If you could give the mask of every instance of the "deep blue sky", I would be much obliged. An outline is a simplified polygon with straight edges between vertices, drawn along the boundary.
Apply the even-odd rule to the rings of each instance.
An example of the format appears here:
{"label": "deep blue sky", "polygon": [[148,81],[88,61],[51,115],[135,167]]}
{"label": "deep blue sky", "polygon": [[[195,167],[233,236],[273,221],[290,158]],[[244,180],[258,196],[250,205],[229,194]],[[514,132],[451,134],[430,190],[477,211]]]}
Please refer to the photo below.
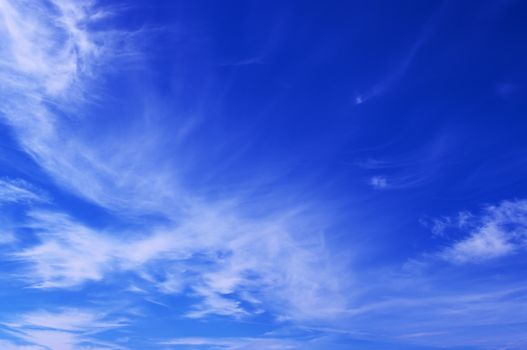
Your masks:
{"label": "deep blue sky", "polygon": [[512,350],[527,348],[527,136],[527,15],[527,3],[519,0],[446,1],[138,1],[0,0],[0,270],[0,348],[9,350],[196,349],[328,349],[431,350],[435,349]]}

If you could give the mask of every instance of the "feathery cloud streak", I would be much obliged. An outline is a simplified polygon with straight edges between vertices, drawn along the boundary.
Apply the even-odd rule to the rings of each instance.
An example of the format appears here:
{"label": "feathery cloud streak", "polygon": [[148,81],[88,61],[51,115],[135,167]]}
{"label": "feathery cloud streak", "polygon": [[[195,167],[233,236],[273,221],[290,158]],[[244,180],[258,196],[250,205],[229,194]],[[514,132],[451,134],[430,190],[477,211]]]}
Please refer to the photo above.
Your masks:
{"label": "feathery cloud streak", "polygon": [[15,180],[7,179],[0,179],[0,203],[19,203],[42,202],[47,201],[47,196],[43,193],[24,181],[19,179]]}
{"label": "feathery cloud streak", "polygon": [[65,309],[54,312],[37,311],[21,315],[15,319],[8,322],[4,322],[3,326],[7,329],[6,333],[27,345],[13,342],[5,342],[7,349],[28,350],[38,349],[71,350],[89,349],[104,350],[110,350],[125,349],[122,347],[96,338],[97,334],[125,326],[127,320],[108,320],[108,316],[103,313],[89,310],[69,309]]}
{"label": "feathery cloud streak", "polygon": [[[144,235],[122,233],[118,235],[107,232],[97,232],[64,215],[51,212],[33,212],[28,226],[38,233],[42,243],[14,254],[14,259],[25,262],[28,268],[23,275],[36,288],[69,288],[104,279],[106,275],[122,272],[133,272],[153,287],[152,292],[171,294],[191,293],[201,300],[186,316],[193,317],[202,317],[209,314],[216,314],[240,317],[270,306],[269,310],[296,319],[333,317],[344,310],[346,299],[342,293],[343,285],[337,275],[338,270],[323,262],[324,249],[314,242],[303,241],[303,246],[290,233],[299,227],[302,216],[296,218],[294,213],[285,216],[254,221],[237,217],[229,208],[200,208],[193,216],[187,219],[179,226],[161,229]],[[243,307],[244,302],[249,308]]]}
{"label": "feathery cloud streak", "polygon": [[[249,313],[241,303],[249,303],[255,311],[263,299],[277,301],[276,310],[281,309],[281,316],[299,318],[335,315],[342,310],[344,299],[336,272],[332,271],[321,244],[292,233],[304,219],[302,211],[292,214],[295,208],[277,217],[250,219],[240,213],[240,206],[217,203],[203,203],[185,190],[177,190],[173,174],[164,172],[144,159],[153,153],[138,152],[140,157],[131,161],[131,139],[119,139],[120,149],[127,149],[126,154],[106,157],[107,150],[79,137],[66,114],[76,110],[76,105],[85,103],[90,90],[89,81],[104,73],[99,66],[112,51],[112,33],[90,30],[90,24],[101,19],[94,5],[56,1],[43,5],[10,2],[3,0],[3,38],[8,44],[3,54],[2,77],[11,100],[2,111],[3,116],[13,128],[22,146],[61,186],[111,210],[161,213],[176,224],[162,232],[131,233],[127,239],[124,233],[99,233],[60,213],[34,211],[28,226],[38,234],[41,243],[14,254],[15,259],[28,263],[27,277],[36,288],[69,288],[104,279],[106,274],[116,271],[132,271],[153,283],[161,292],[174,293],[188,292],[201,299],[201,303],[188,313],[188,317],[202,317],[211,313],[240,317]],[[162,266],[163,276],[154,278],[148,268]]]}

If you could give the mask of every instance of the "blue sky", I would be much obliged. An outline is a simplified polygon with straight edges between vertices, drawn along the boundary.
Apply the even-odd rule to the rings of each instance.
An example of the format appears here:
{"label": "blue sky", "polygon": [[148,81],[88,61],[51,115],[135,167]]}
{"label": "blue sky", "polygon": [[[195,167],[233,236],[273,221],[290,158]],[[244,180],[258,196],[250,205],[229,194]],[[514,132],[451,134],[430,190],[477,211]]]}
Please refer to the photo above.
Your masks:
{"label": "blue sky", "polygon": [[508,350],[527,349],[527,97],[526,2],[518,0],[445,1],[260,1],[244,0],[148,1],[0,0],[0,348],[7,350],[208,350],[283,349],[431,350],[435,349]]}

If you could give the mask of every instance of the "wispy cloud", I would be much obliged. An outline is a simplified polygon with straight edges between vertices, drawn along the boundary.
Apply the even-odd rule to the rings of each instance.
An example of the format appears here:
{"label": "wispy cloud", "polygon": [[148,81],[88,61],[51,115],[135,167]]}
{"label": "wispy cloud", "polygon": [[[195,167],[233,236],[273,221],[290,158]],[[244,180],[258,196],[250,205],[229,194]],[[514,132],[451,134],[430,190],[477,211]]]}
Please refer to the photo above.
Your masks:
{"label": "wispy cloud", "polygon": [[[400,340],[418,346],[479,346],[483,348],[523,348],[527,343],[527,339],[517,332],[525,326],[527,305],[525,285],[521,282],[522,274],[521,268],[527,257],[527,202],[523,200],[510,200],[486,206],[479,212],[463,211],[452,216],[446,216],[426,221],[426,226],[433,230],[434,242],[441,241],[439,247],[434,243],[432,250],[405,261],[401,266],[390,266],[359,277],[356,283],[356,298],[350,311],[350,324],[366,339],[384,339],[388,341]],[[397,319],[399,322],[383,322],[387,319]]]}
{"label": "wispy cloud", "polygon": [[262,57],[256,56],[254,57],[253,57],[242,60],[230,62],[221,63],[220,66],[229,66],[233,67],[240,66],[257,65],[266,64],[265,60]]}
{"label": "wispy cloud", "polygon": [[[190,322],[218,315],[238,320],[264,314],[272,323],[325,324],[338,323],[342,334],[356,332],[369,339],[409,340],[418,344],[444,345],[446,334],[450,345],[473,345],[476,338],[484,345],[494,346],[500,342],[497,335],[476,330],[500,331],[511,339],[518,328],[527,322],[526,289],[504,273],[479,279],[465,271],[486,266],[480,263],[523,253],[527,245],[527,204],[524,200],[508,201],[484,209],[482,213],[467,213],[433,219],[428,223],[436,237],[444,240],[444,247],[430,247],[431,252],[397,268],[376,269],[372,272],[353,271],[340,253],[349,247],[335,249],[326,243],[327,218],[301,200],[289,200],[277,186],[248,188],[249,194],[226,191],[207,198],[205,189],[185,185],[185,164],[178,163],[180,151],[205,164],[207,159],[193,156],[192,150],[174,147],[169,138],[185,139],[197,125],[190,123],[166,137],[161,126],[151,122],[157,108],[148,102],[143,111],[133,111],[113,124],[98,115],[90,115],[91,108],[104,93],[103,82],[109,70],[120,65],[117,52],[128,36],[106,26],[109,13],[94,2],[51,0],[44,2],[0,0],[0,119],[7,124],[21,147],[49,176],[55,184],[102,210],[114,223],[87,219],[73,207],[43,210],[37,205],[24,214],[15,228],[0,235],[0,244],[16,242],[2,258],[2,263],[9,264],[9,278],[16,277],[29,288],[23,292],[45,295],[92,296],[93,289],[107,297],[114,289],[144,300],[151,307],[167,309]],[[23,313],[2,323],[2,330],[14,341],[0,341],[0,348],[23,350],[71,350],[122,349],[119,345],[103,342],[101,333],[126,327],[127,320],[111,318],[108,313],[79,308]],[[377,190],[404,189],[431,184],[443,164],[448,143],[441,137],[420,150],[399,155],[370,158],[355,165],[367,171],[368,184]],[[334,349],[314,337],[304,339],[271,337],[175,338],[157,346],[221,349]],[[429,37],[434,18],[395,69],[370,90],[356,96],[355,104],[361,104],[385,91],[402,79]],[[43,203],[48,197],[23,180],[0,179],[0,204]],[[263,55],[225,65],[237,66],[263,64]],[[185,305],[174,309],[171,301],[181,297]],[[268,196],[255,199],[250,193],[262,191]],[[198,169],[211,174],[209,163]],[[445,234],[449,228],[457,232],[455,237]]]}
{"label": "wispy cloud", "polygon": [[450,161],[448,151],[451,146],[450,137],[447,133],[441,133],[435,139],[428,143],[411,151],[392,155],[373,157],[358,160],[354,162],[356,166],[371,174],[368,178],[369,185],[376,189],[390,190],[405,189],[425,186],[431,184],[447,161]]}
{"label": "wispy cloud", "polygon": [[18,179],[13,180],[11,179],[0,179],[0,203],[19,203],[42,202],[48,200],[46,195],[41,191],[32,186],[28,183],[22,180]]}
{"label": "wispy cloud", "polygon": [[40,346],[15,344],[17,343],[13,342],[12,342],[4,340],[0,340],[0,345],[2,349],[9,350],[44,350],[44,348]]}
{"label": "wispy cloud", "polygon": [[115,213],[158,214],[171,223],[163,229],[147,229],[143,232],[123,232],[95,230],[61,213],[33,211],[28,227],[38,235],[40,242],[11,255],[27,267],[24,277],[35,288],[70,288],[101,280],[114,272],[131,272],[153,285],[157,292],[177,294],[184,293],[201,301],[186,315],[190,317],[203,317],[212,313],[240,317],[251,312],[259,312],[263,300],[270,302],[266,307],[284,317],[305,318],[330,317],[342,311],[346,300],[342,278],[328,259],[321,238],[323,227],[315,225],[308,230],[305,223],[313,221],[294,205],[284,209],[280,215],[272,213],[258,219],[249,217],[250,210],[240,207],[237,198],[211,203],[200,199],[189,189],[180,187],[176,172],[159,165],[160,146],[155,135],[140,133],[99,134],[97,142],[78,131],[82,118],[72,119],[78,105],[87,102],[91,83],[105,74],[100,65],[115,48],[114,33],[91,29],[102,18],[92,3],[53,1],[49,6],[2,0],[3,13],[1,38],[6,44],[2,53],[1,77],[6,91],[2,114],[15,133],[23,149],[62,187]]}
{"label": "wispy cloud", "polygon": [[374,98],[383,94],[394,85],[403,79],[418,55],[422,48],[430,39],[438,24],[439,20],[443,14],[445,5],[442,5],[429,19],[425,24],[413,43],[399,61],[395,68],[390,71],[378,82],[372,87],[354,96],[354,101],[355,105],[360,105]]}
{"label": "wispy cloud", "polygon": [[13,337],[22,341],[28,345],[23,345],[11,343],[9,346],[14,349],[42,349],[67,350],[90,349],[109,350],[114,349],[124,349],[123,347],[97,339],[96,334],[125,326],[126,322],[123,320],[110,320],[106,314],[89,310],[65,309],[56,312],[38,311],[24,314],[8,322],[4,322],[3,325],[7,330],[6,332]]}
{"label": "wispy cloud", "polygon": [[[47,203],[49,202],[49,198],[43,191],[20,179],[0,178],[0,207],[6,207],[14,204],[29,205]],[[0,245],[9,244],[14,242],[17,240],[12,223],[11,224],[7,218],[8,215],[4,212],[0,219],[1,224],[0,231]]]}
{"label": "wispy cloud", "polygon": [[[406,274],[382,275],[383,281],[370,282],[368,294],[377,296],[377,302],[363,304],[352,317],[352,324],[357,325],[353,328],[365,339],[391,341],[404,340],[409,345],[459,347],[479,346],[485,348],[493,348],[513,344],[518,348],[527,345],[527,340],[518,331],[523,328],[526,321],[525,312],[527,308],[526,300],[522,296],[526,291],[524,286],[520,286],[503,277],[500,285],[488,282],[500,279],[491,273],[485,278],[478,279],[472,276],[468,284],[466,280],[470,274],[464,274],[459,271],[445,270],[435,266],[428,266],[422,274],[414,272]],[[397,319],[398,322],[382,322],[387,319]]]}
{"label": "wispy cloud", "polygon": [[145,210],[164,207],[158,204],[166,194],[168,187],[160,184],[169,183],[170,174],[160,175],[157,166],[155,171],[145,171],[153,162],[142,163],[141,169],[149,174],[146,181],[143,174],[138,175],[138,160],[150,159],[151,154],[146,155],[141,147],[133,150],[128,142],[124,147],[122,140],[102,142],[102,134],[99,147],[78,132],[82,117],[79,105],[97,100],[97,89],[91,89],[93,81],[102,81],[102,73],[108,70],[110,58],[114,59],[113,66],[126,45],[128,33],[115,30],[96,30],[92,28],[108,18],[104,9],[97,8],[93,2],[64,1],[54,0],[48,4],[43,2],[17,2],[2,0],[0,4],[0,39],[4,44],[0,52],[0,79],[2,86],[0,117],[11,126],[22,148],[62,187],[89,200],[115,210],[140,207]]}
{"label": "wispy cloud", "polygon": [[[162,344],[177,347],[186,347],[190,346],[194,347],[212,349],[238,350],[247,349],[263,348],[268,349],[301,349],[300,344],[297,342],[292,340],[273,338],[180,338],[174,339],[162,343]],[[304,348],[308,344],[303,344]]]}
{"label": "wispy cloud", "polygon": [[422,225],[430,229],[434,236],[440,237],[445,236],[447,232],[454,228],[458,230],[461,229],[465,229],[469,223],[473,219],[473,215],[467,211],[460,211],[456,217],[448,216],[429,218],[423,218],[419,220]]}
{"label": "wispy cloud", "polygon": [[50,212],[35,212],[31,213],[32,221],[26,225],[39,235],[41,243],[14,254],[14,258],[26,263],[27,269],[23,275],[36,288],[68,288],[80,286],[90,281],[100,281],[110,274],[120,272],[132,272],[148,283],[150,292],[170,294],[187,293],[200,301],[188,313],[188,317],[202,317],[211,314],[239,317],[259,312],[262,308],[287,318],[306,319],[333,317],[344,311],[346,300],[343,282],[337,267],[331,267],[323,248],[318,242],[300,241],[294,238],[292,231],[302,218],[292,214],[257,220],[239,217],[231,208],[210,208],[200,207],[177,226],[155,230],[145,235],[131,232],[98,232],[64,215]]}
{"label": "wispy cloud", "polygon": [[450,220],[444,221],[445,227],[448,222],[459,229],[465,230],[469,230],[468,234],[463,238],[458,240],[441,252],[440,256],[446,260],[457,263],[479,262],[509,255],[519,250],[527,248],[527,201],[523,200],[516,201],[505,201],[495,206],[490,206],[486,207],[481,215],[468,215],[465,213],[457,216],[456,220]]}
{"label": "wispy cloud", "polygon": [[388,182],[385,176],[374,176],[370,178],[370,184],[373,188],[378,189],[384,189],[388,187]]}

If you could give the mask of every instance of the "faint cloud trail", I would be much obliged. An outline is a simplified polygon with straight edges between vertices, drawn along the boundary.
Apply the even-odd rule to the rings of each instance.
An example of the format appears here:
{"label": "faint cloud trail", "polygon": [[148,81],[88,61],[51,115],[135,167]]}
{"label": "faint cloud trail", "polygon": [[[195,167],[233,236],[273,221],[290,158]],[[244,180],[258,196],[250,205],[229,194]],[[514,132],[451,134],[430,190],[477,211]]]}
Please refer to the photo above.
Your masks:
{"label": "faint cloud trail", "polygon": [[404,78],[404,77],[422,48],[430,39],[436,29],[446,7],[444,1],[438,10],[436,10],[425,24],[420,34],[394,70],[388,73],[381,81],[377,83],[371,88],[362,93],[356,94],[354,100],[355,105],[360,105],[365,103],[374,98],[383,94],[395,84]]}

